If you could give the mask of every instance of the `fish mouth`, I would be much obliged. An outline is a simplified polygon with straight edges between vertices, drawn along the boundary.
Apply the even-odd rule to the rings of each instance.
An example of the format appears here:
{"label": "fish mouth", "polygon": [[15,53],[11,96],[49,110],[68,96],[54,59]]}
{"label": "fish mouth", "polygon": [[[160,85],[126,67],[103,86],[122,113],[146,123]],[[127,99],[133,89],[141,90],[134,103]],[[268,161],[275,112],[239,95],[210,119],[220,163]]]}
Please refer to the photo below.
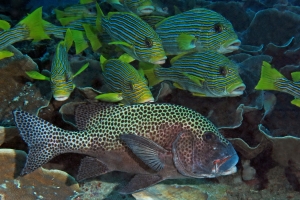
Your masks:
{"label": "fish mouth", "polygon": [[70,97],[68,96],[54,96],[54,99],[58,101],[64,101],[68,99]]}
{"label": "fish mouth", "polygon": [[151,14],[154,10],[155,9],[154,6],[140,6],[138,9],[138,13],[142,15],[146,15]]}
{"label": "fish mouth", "polygon": [[150,61],[150,63],[157,64],[164,64],[166,61],[167,57],[165,55],[163,58],[158,60],[152,61]]}
{"label": "fish mouth", "polygon": [[225,53],[230,53],[239,49],[240,44],[241,46],[241,41],[238,39],[233,39],[235,40],[231,40],[222,45],[221,46],[217,51],[218,53],[227,54]]}
{"label": "fish mouth", "polygon": [[242,95],[245,89],[246,89],[246,85],[243,83],[239,84],[235,84],[228,88],[229,94],[229,96],[238,96]]}
{"label": "fish mouth", "polygon": [[217,159],[213,161],[212,175],[213,174],[215,174],[217,176],[225,175],[229,175],[234,173],[238,170],[237,169],[236,165],[238,161],[238,156],[235,154],[231,156],[227,156],[221,159]]}
{"label": "fish mouth", "polygon": [[152,97],[148,97],[150,98],[145,98],[141,100],[138,102],[136,103],[153,103],[154,102],[154,98]]}

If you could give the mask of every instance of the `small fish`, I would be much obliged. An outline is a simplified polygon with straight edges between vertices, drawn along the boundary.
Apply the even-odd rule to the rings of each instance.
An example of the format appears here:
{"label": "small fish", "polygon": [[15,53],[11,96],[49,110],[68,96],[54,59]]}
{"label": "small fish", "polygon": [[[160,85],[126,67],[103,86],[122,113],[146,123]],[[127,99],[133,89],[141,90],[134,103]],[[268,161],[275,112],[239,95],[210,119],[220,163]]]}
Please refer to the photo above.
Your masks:
{"label": "small fish", "polygon": [[17,42],[25,40],[32,40],[37,41],[45,39],[50,39],[50,38],[46,33],[44,29],[42,15],[42,8],[40,7],[34,11],[25,18],[22,20],[12,28],[11,29],[9,24],[3,21],[0,23],[1,27],[0,28],[4,30],[0,32],[0,50],[1,50],[14,43]]}
{"label": "small fish", "polygon": [[239,49],[241,42],[238,38],[233,28],[231,23],[220,14],[208,9],[202,8],[196,8],[167,18],[159,23],[155,26],[155,30],[161,39],[165,50],[167,55],[177,55],[186,52],[195,51],[214,50],[220,53],[224,54],[232,52]]}
{"label": "small fish", "polygon": [[242,95],[246,87],[239,74],[237,65],[225,56],[212,50],[209,51],[192,53],[174,57],[171,61],[171,67],[167,68],[163,68],[159,66],[145,68],[145,66],[141,66],[144,70],[145,74],[148,79],[150,87],[151,86],[155,85],[162,81],[167,80],[172,81],[174,86],[177,88],[189,91],[195,96],[206,97],[223,97],[227,96],[232,97]]}
{"label": "small fish", "polygon": [[154,99],[150,90],[147,84],[147,80],[145,79],[144,74],[138,71],[131,65],[127,62],[125,62],[126,54],[117,59],[113,59],[107,60],[102,56],[101,56],[100,60],[102,68],[102,73],[104,80],[106,90],[109,94],[100,94],[95,98],[103,101],[114,102],[120,102],[124,104],[132,104],[139,103],[154,102]]}
{"label": "small fish", "polygon": [[70,6],[66,8],[62,11],[57,9],[54,9],[55,15],[56,13],[56,18],[58,19],[66,17],[71,17],[78,16],[82,18],[89,17],[96,17],[97,13],[96,12],[95,5],[88,5],[80,4],[76,4],[71,6]]}
{"label": "small fish", "polygon": [[299,107],[300,107],[300,72],[298,71],[291,73],[292,79],[292,81],[283,76],[281,73],[274,68],[267,62],[263,61],[262,66],[261,72],[261,76],[259,81],[255,88],[255,89],[260,90],[273,90],[282,92],[287,93],[294,96],[295,99],[291,101],[291,104],[295,105]]}
{"label": "small fish", "polygon": [[72,37],[72,33],[69,28],[66,33],[65,40],[58,43],[51,67],[51,73],[50,77],[43,75],[36,71],[29,71],[25,73],[31,78],[39,80],[46,80],[50,81],[51,85],[51,89],[55,100],[60,101],[64,101],[69,98],[70,95],[74,88],[73,79],[75,77],[87,68],[89,63],[85,64],[76,74],[72,75],[70,67],[70,64],[68,60],[68,53],[67,53],[73,42]]}
{"label": "small fish", "polygon": [[99,7],[97,6],[98,11],[98,15],[101,19],[101,26],[111,37],[113,41],[108,44],[115,44],[117,45],[132,57],[140,61],[157,64],[164,64],[167,57],[166,56],[160,38],[150,26],[136,15],[132,13],[121,12],[109,13],[105,18]]}
{"label": "small fish", "polygon": [[261,120],[261,122],[263,121],[265,117],[271,113],[274,108],[274,107],[276,103],[276,97],[273,93],[265,91],[263,93],[263,102],[264,114]]}
{"label": "small fish", "polygon": [[21,173],[23,175],[30,173],[46,163],[55,156],[65,153],[78,153],[88,155],[81,162],[79,169],[78,180],[94,177],[113,171],[127,172],[135,175],[128,185],[118,191],[124,194],[137,192],[166,179],[187,178],[210,178],[235,173],[238,156],[231,143],[223,137],[211,122],[200,114],[190,109],[178,105],[166,104],[141,104],[118,106],[116,104],[80,104],[75,111],[76,123],[79,131],[69,131],[58,128],[46,121],[24,111],[14,111],[14,119],[23,139],[27,143],[29,150],[26,163]]}
{"label": "small fish", "polygon": [[121,4],[120,0],[104,0],[107,2],[113,7],[119,11],[122,12],[132,12],[138,16],[147,15],[151,14],[155,9],[155,8],[153,5],[153,4],[152,0],[123,0]]}

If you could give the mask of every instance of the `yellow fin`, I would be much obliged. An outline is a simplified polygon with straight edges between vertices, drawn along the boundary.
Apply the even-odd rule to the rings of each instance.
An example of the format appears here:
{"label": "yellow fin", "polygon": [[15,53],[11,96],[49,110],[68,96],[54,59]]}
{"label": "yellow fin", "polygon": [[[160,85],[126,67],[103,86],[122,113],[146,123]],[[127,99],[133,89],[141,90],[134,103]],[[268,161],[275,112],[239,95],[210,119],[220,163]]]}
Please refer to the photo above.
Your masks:
{"label": "yellow fin", "polygon": [[64,11],[58,10],[59,9],[54,9],[55,15],[56,13],[56,18],[59,19],[64,17],[65,15]]}
{"label": "yellow fin", "polygon": [[100,57],[100,63],[102,71],[103,73],[104,69],[105,63],[107,60],[102,54]]}
{"label": "yellow fin", "polygon": [[189,74],[184,72],[183,75],[187,77],[193,82],[197,84],[197,85],[201,87],[203,84],[203,83],[205,80],[206,79],[202,78],[192,75]]}
{"label": "yellow fin", "polygon": [[65,26],[74,21],[78,20],[82,18],[81,16],[70,16],[72,17],[68,17],[58,18],[59,22],[60,20],[61,25]]}
{"label": "yellow fin", "polygon": [[148,84],[150,87],[156,85],[161,82],[164,81],[159,79],[158,79],[155,74],[155,69],[159,68],[160,66],[161,65],[157,65],[149,63],[143,62],[139,62],[139,68],[143,70],[145,75],[146,76],[148,80]]}
{"label": "yellow fin", "polygon": [[300,81],[300,71],[296,71],[296,72],[291,73],[292,79],[295,83],[296,82]]}
{"label": "yellow fin", "polygon": [[80,0],[80,4],[87,4],[95,2],[97,0]]}
{"label": "yellow fin", "polygon": [[42,17],[42,7],[39,7],[34,11],[18,23],[20,25],[25,25],[28,29],[30,33],[29,34],[30,39],[32,39],[35,41],[37,41],[45,39],[50,39],[50,38],[46,33],[43,25],[44,23]]}
{"label": "yellow fin", "polygon": [[104,16],[104,15],[98,3],[96,3],[97,16],[96,19],[96,28],[99,32],[103,32],[101,24],[101,18],[105,17]]}
{"label": "yellow fin", "polygon": [[182,88],[178,83],[173,83],[173,85],[174,87],[179,89],[184,90],[183,86]]}
{"label": "yellow fin", "polygon": [[107,102],[118,102],[122,100],[123,100],[122,93],[103,93],[105,94],[101,94],[95,97],[95,99]]}
{"label": "yellow fin", "polygon": [[73,76],[73,78],[82,73],[89,65],[89,63],[87,63],[83,65]]}
{"label": "yellow fin", "polygon": [[10,25],[7,21],[3,20],[0,20],[0,29],[5,30],[9,30],[11,26]]}
{"label": "yellow fin", "polygon": [[75,44],[76,54],[79,54],[80,53],[87,48],[88,48],[88,44],[84,37],[84,33],[81,31],[75,30],[71,30],[72,34],[72,37]]}
{"label": "yellow fin", "polygon": [[184,50],[184,51],[192,49],[196,47],[195,45],[196,41],[196,37],[195,36],[183,33],[182,33],[178,36],[177,40],[177,44],[178,42],[179,48],[180,50]]}
{"label": "yellow fin", "polygon": [[291,101],[291,104],[296,105],[298,107],[300,107],[300,99],[295,98],[295,99]]}
{"label": "yellow fin", "polygon": [[34,79],[39,80],[45,80],[50,81],[50,78],[36,71],[27,71],[25,72],[30,78]]}
{"label": "yellow fin", "polygon": [[285,78],[281,73],[274,68],[272,68],[270,64],[267,62],[263,61],[262,66],[261,72],[261,76],[259,81],[255,88],[257,90],[278,90],[275,85],[274,83],[277,79],[284,78]]}
{"label": "yellow fin", "polygon": [[85,30],[86,35],[89,40],[93,50],[94,51],[98,50],[102,45],[98,38],[97,33],[97,31],[89,24],[83,24],[83,26]]}
{"label": "yellow fin", "polygon": [[171,65],[180,58],[189,53],[190,52],[185,52],[183,53],[182,53],[174,57],[170,60],[170,63]]}
{"label": "yellow fin", "polygon": [[6,58],[14,56],[14,53],[6,50],[0,50],[0,60]]}
{"label": "yellow fin", "polygon": [[131,57],[131,56],[126,53],[125,53],[121,55],[118,59],[126,63],[129,63],[135,60],[135,59]]}
{"label": "yellow fin", "polygon": [[206,95],[201,93],[192,93],[193,96],[204,97],[206,97]]}
{"label": "yellow fin", "polygon": [[168,19],[169,18],[166,18],[157,23],[154,27],[156,29],[158,27]]}
{"label": "yellow fin", "polygon": [[127,47],[132,48],[132,47],[133,46],[128,43],[121,41],[115,41],[107,43],[110,45],[114,44],[117,45],[122,45]]}
{"label": "yellow fin", "polygon": [[65,45],[67,49],[67,53],[68,52],[73,43],[73,38],[71,30],[68,28],[65,35],[64,42]]}

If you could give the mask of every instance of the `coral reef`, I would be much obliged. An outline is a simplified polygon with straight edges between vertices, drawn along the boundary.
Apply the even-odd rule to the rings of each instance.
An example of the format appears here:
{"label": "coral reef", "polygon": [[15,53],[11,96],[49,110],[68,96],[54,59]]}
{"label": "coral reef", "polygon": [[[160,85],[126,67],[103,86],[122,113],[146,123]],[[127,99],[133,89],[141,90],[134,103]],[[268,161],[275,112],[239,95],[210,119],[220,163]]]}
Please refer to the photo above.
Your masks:
{"label": "coral reef", "polygon": [[29,200],[34,199],[67,199],[74,198],[80,195],[79,193],[80,191],[78,183],[74,180],[75,179],[63,171],[55,170],[48,170],[41,168],[30,174],[23,177],[18,177],[25,163],[27,154],[23,151],[10,149],[0,149],[0,161],[2,169],[1,168],[0,185],[0,199],[10,200],[19,199]]}

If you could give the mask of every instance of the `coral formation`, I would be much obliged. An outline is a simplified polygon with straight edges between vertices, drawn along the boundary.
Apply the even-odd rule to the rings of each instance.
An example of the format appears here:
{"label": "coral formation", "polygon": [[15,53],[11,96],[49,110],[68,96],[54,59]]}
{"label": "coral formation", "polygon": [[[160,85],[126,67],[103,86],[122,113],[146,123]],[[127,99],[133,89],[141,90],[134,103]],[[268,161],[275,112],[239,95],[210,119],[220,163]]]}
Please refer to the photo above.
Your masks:
{"label": "coral formation", "polygon": [[0,161],[2,169],[1,168],[0,185],[0,195],[1,199],[9,200],[20,199],[67,199],[74,198],[80,195],[79,193],[80,191],[78,183],[74,180],[75,179],[63,171],[55,170],[49,170],[41,168],[30,174],[23,177],[19,177],[20,172],[24,165],[26,160],[26,154],[24,151],[9,149],[0,149]]}

